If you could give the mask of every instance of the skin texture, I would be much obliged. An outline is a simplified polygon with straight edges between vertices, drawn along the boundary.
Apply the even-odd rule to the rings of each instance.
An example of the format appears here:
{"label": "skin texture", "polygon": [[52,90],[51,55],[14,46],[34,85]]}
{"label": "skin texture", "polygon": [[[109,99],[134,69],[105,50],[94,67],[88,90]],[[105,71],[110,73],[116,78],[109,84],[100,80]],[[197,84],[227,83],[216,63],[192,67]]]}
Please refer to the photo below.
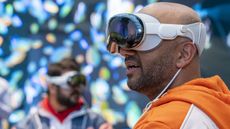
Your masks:
{"label": "skin texture", "polygon": [[[178,86],[192,79],[200,77],[200,73],[199,58],[196,46],[189,39],[181,37],[177,37],[176,39],[168,41],[164,40],[157,47],[152,50],[144,52],[137,51],[133,50],[129,50],[122,48],[120,50],[120,54],[125,58],[125,62],[127,69],[128,85],[131,89],[146,95],[152,101],[164,88],[174,76],[178,69],[182,68],[182,70],[172,84],[170,88]],[[190,8],[186,6],[174,3],[159,2],[159,3],[150,4],[142,9],[139,13],[144,13],[153,16],[158,19],[161,23],[176,24],[189,24],[197,22],[200,22],[198,15]],[[130,65],[136,65],[136,68],[129,68]]]}

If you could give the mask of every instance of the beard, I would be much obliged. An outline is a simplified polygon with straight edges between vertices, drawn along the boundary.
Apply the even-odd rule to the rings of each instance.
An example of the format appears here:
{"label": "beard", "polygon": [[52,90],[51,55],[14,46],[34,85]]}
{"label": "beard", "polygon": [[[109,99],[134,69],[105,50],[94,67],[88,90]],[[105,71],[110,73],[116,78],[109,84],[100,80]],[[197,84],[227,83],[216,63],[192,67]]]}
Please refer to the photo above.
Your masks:
{"label": "beard", "polygon": [[66,108],[74,107],[77,103],[77,98],[79,97],[73,97],[76,96],[76,93],[72,93],[69,97],[64,96],[61,92],[61,90],[59,87],[57,90],[58,96],[57,94],[56,98],[59,104],[60,103],[62,105],[68,107]]}
{"label": "beard", "polygon": [[[173,68],[173,58],[169,53],[165,53],[152,60],[151,59],[143,65],[142,65],[139,76],[135,77],[137,78],[128,77],[128,84],[129,88],[138,92],[140,92],[148,96],[156,96],[164,87],[170,80],[176,72],[175,68]],[[134,59],[137,61],[138,61],[136,58]]]}

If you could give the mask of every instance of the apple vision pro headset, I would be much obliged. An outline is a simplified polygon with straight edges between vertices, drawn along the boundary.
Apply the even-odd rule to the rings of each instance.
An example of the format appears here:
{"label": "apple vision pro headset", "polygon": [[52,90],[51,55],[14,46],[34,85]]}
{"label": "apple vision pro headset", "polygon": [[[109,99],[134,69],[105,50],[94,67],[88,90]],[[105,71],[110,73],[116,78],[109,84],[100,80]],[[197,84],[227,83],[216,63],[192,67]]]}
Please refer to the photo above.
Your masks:
{"label": "apple vision pro headset", "polygon": [[206,36],[206,29],[203,23],[199,22],[184,25],[180,24],[163,24],[158,21],[155,17],[142,13],[128,14],[130,13],[123,13],[113,16],[109,21],[106,29],[107,35],[107,48],[109,52],[114,53],[119,53],[118,49],[119,47],[138,51],[147,51],[152,49],[159,45],[162,40],[172,40],[176,38],[178,36],[189,38],[196,46],[198,50],[200,56],[202,52],[204,47]]}

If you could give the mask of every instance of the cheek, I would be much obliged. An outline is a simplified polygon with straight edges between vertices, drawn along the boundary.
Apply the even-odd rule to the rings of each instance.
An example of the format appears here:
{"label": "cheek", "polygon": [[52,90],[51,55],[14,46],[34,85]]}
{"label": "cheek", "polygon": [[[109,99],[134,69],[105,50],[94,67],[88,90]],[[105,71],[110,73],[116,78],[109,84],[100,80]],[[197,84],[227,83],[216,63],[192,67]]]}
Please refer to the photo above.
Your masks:
{"label": "cheek", "polygon": [[[167,70],[163,68],[168,67],[168,56],[159,55],[159,54],[156,56],[155,57],[152,53],[151,55],[147,54],[145,55],[143,55],[140,59],[142,70],[145,73],[153,72],[159,74],[161,73],[159,72],[164,72],[161,70]],[[171,65],[171,62],[170,63]]]}
{"label": "cheek", "polygon": [[149,55],[150,54],[142,54],[144,55],[140,55],[139,58],[140,63],[142,71],[146,71],[145,70],[150,68],[155,66],[152,66],[155,64],[153,63],[157,61],[154,57]]}
{"label": "cheek", "polygon": [[62,92],[62,95],[66,96],[70,96],[72,91],[68,89],[62,89],[61,94]]}
{"label": "cheek", "polygon": [[73,91],[76,93],[82,93],[84,91],[85,87],[84,85],[79,85],[81,86],[76,86],[78,87],[73,88]]}

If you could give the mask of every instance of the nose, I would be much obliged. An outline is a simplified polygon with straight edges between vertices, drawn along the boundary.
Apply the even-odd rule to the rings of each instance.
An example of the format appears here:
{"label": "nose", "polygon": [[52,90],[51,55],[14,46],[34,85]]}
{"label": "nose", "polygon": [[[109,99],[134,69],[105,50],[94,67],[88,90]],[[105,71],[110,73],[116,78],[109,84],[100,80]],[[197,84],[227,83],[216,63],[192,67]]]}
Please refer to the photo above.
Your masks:
{"label": "nose", "polygon": [[129,49],[120,48],[119,51],[120,55],[124,57],[126,57],[131,56],[135,54],[135,50],[127,50]]}

